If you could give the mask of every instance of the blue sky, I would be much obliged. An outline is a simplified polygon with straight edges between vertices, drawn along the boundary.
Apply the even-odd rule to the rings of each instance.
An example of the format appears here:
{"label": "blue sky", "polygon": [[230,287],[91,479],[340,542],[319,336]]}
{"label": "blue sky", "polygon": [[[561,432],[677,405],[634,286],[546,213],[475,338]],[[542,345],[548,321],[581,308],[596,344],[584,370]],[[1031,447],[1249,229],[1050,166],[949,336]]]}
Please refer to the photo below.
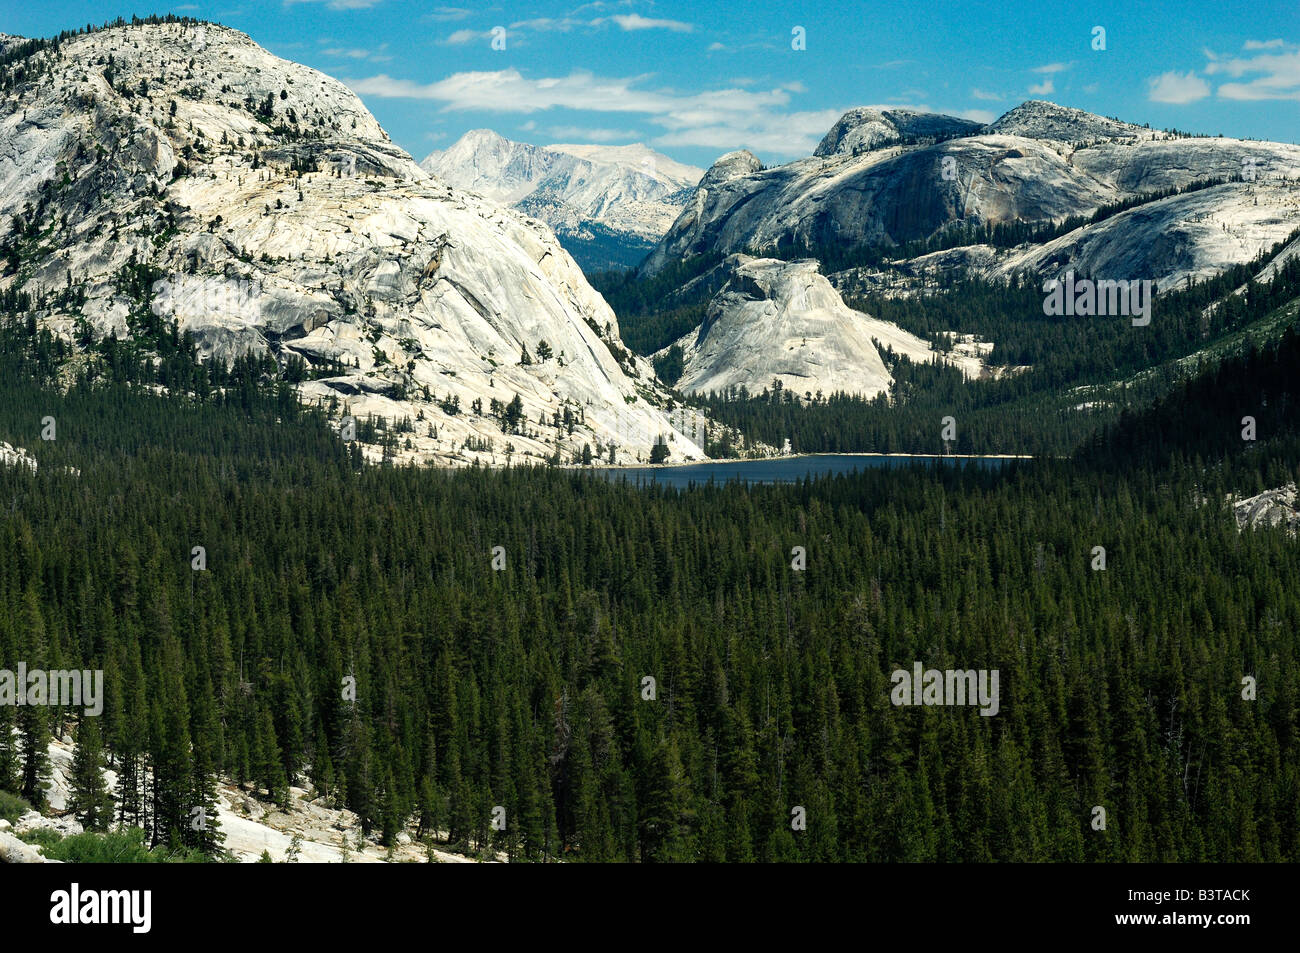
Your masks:
{"label": "blue sky", "polygon": [[[1136,2],[1044,5],[1032,2],[853,3],[728,3],[621,0],[473,5],[470,1],[348,0],[225,0],[171,3],[0,1],[0,32],[46,36],[60,29],[135,14],[179,12],[236,27],[276,54],[326,71],[352,85],[395,140],[418,158],[479,126],[529,142],[644,142],[679,160],[707,167],[722,152],[744,146],[769,164],[808,154],[842,110],[858,105],[906,106],[989,120],[1027,99],[1044,99],[1155,127],[1300,142],[1300,7],[1292,0],[1239,3],[1199,0],[1169,6]],[[792,49],[801,27],[805,49]]]}

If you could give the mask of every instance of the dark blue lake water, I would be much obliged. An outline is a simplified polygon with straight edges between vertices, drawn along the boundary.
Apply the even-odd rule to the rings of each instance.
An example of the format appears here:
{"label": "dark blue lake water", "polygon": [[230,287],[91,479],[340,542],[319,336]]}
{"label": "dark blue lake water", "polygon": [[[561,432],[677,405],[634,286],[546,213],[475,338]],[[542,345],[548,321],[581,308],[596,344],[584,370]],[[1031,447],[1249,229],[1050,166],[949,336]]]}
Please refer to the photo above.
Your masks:
{"label": "dark blue lake water", "polygon": [[987,467],[1001,467],[1012,458],[992,457],[973,457],[878,456],[854,454],[828,454],[660,467],[599,469],[592,471],[609,479],[626,481],[632,484],[652,483],[679,488],[697,484],[737,482],[768,484],[797,482],[810,475],[845,474],[870,468],[888,467],[893,468],[920,465],[964,465],[970,462]]}

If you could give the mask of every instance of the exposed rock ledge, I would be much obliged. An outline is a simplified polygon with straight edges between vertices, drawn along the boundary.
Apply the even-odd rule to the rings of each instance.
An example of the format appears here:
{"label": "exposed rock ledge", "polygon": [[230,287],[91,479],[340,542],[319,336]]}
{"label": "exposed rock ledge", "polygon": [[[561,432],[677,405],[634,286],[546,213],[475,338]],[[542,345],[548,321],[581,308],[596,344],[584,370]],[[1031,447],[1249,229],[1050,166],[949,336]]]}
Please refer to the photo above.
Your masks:
{"label": "exposed rock ledge", "polygon": [[1300,526],[1300,510],[1297,505],[1299,501],[1296,483],[1290,483],[1282,487],[1267,491],[1248,498],[1238,500],[1230,495],[1228,502],[1231,507],[1239,529],[1267,527],[1283,525],[1294,535]]}
{"label": "exposed rock ledge", "polygon": [[890,323],[849,308],[812,260],[789,261],[734,255],[719,267],[731,269],[725,283],[711,301],[703,324],[677,342],[684,354],[684,372],[677,385],[683,393],[710,393],[743,386],[755,395],[777,380],[796,395],[846,393],[870,397],[889,391],[894,380],[880,353],[886,349],[920,364],[938,360],[960,368],[968,378],[981,375],[984,352],[973,343],[942,356],[926,341]]}

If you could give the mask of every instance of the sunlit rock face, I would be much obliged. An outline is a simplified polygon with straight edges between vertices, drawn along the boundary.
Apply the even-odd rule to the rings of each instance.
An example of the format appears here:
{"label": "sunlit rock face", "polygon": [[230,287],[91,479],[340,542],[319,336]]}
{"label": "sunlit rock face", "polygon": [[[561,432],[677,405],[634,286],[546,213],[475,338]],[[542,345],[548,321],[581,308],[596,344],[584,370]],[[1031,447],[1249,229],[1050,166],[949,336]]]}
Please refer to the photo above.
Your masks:
{"label": "sunlit rock face", "polygon": [[[1044,244],[1000,249],[969,247],[903,263],[902,271],[1002,276],[1020,270],[1052,277],[1067,270],[1114,278],[1150,278],[1163,288],[1250,260],[1300,226],[1300,147],[1291,144],[1173,135],[1046,102],[1026,102],[986,127],[952,117],[865,108],[850,110],[829,131],[813,156],[767,169],[750,153],[728,153],[705,174],[690,201],[642,266],[647,276],[701,254],[766,253],[785,246],[818,247],[890,246],[930,237],[950,227],[1060,222],[1072,216],[1088,217],[1102,207],[1212,179],[1235,179],[1210,189],[1173,196],[1115,215]],[[830,278],[839,288],[906,290],[922,283],[899,280],[898,267]]]}
{"label": "sunlit rock face", "polygon": [[675,343],[683,349],[685,370],[677,386],[686,393],[719,393],[742,388],[755,395],[779,380],[781,387],[800,397],[845,393],[871,397],[889,391],[893,381],[881,353],[886,349],[920,364],[943,359],[973,376],[981,371],[978,356],[941,357],[927,342],[891,324],[849,308],[811,260],[789,262],[738,255],[726,262],[731,276],[711,300],[704,323]]}
{"label": "sunlit rock face", "polygon": [[[622,463],[645,455],[661,435],[687,454],[704,455],[687,436],[672,429],[649,365],[623,348],[616,317],[545,224],[438,182],[395,145],[350,89],[315,70],[277,58],[237,31],[211,25],[165,24],[115,28],[67,40],[47,75],[12,92],[0,122],[0,207],[38,225],[39,242],[0,281],[50,302],[70,285],[85,293],[84,304],[43,308],[41,322],[72,339],[83,318],[97,336],[134,334],[134,310],[149,308],[193,335],[203,358],[229,361],[247,352],[271,355],[282,363],[301,356],[309,373],[301,394],[361,417],[371,413],[414,425],[401,433],[401,456],[446,464],[568,458],[585,446],[616,446]],[[519,395],[524,425],[507,435],[490,409]],[[121,280],[126,270],[144,265],[157,269],[148,295],[132,294]]]}

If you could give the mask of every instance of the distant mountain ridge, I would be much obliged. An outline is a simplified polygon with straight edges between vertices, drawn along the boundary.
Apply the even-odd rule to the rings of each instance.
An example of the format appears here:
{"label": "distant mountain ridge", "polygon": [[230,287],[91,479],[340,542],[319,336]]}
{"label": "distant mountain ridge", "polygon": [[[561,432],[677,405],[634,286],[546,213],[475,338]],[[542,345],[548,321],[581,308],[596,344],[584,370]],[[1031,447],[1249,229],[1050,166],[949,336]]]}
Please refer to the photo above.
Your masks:
{"label": "distant mountain ridge", "polygon": [[[815,254],[815,248],[891,247],[930,239],[949,230],[1082,220],[1108,205],[1137,205],[1095,227],[1110,236],[1103,241],[1086,226],[1045,246],[1010,248],[970,244],[934,264],[989,277],[1024,270],[1048,276],[1073,268],[1155,280],[1167,286],[1243,263],[1288,234],[1300,218],[1300,145],[1166,133],[1047,102],[1030,100],[985,126],[955,117],[862,107],[845,112],[811,156],[768,168],[747,151],[726,153],[706,172],[681,214],[640,268],[645,277],[701,255],[772,254],[785,258]],[[1207,180],[1224,182],[1217,190],[1190,191]]]}
{"label": "distant mountain ridge", "polygon": [[[1029,101],[987,125],[955,117],[869,107],[849,109],[830,128],[812,155],[770,168],[746,149],[723,154],[705,173],[680,216],[625,287],[611,290],[621,302],[642,302],[624,318],[634,340],[656,327],[655,359],[681,390],[696,394],[736,387],[767,387],[774,378],[795,394],[842,391],[868,397],[892,391],[892,375],[882,372],[877,343],[903,329],[878,318],[885,309],[850,303],[868,296],[927,297],[966,279],[998,282],[1023,276],[1035,284],[1073,272],[1098,279],[1150,280],[1157,292],[1185,287],[1258,260],[1300,226],[1300,145],[1164,132],[1048,102]],[[890,348],[918,365],[935,362],[934,346],[962,367],[967,379],[1023,372],[1022,360],[980,362],[1000,343],[987,334],[974,341],[922,321],[928,340],[901,340]]]}
{"label": "distant mountain ridge", "polygon": [[611,146],[583,144],[535,145],[509,140],[488,129],[470,130],[448,149],[430,153],[420,167],[456,188],[476,192],[499,204],[509,206],[546,222],[585,269],[635,266],[672,224],[705,170],[674,161],[642,144]]}

